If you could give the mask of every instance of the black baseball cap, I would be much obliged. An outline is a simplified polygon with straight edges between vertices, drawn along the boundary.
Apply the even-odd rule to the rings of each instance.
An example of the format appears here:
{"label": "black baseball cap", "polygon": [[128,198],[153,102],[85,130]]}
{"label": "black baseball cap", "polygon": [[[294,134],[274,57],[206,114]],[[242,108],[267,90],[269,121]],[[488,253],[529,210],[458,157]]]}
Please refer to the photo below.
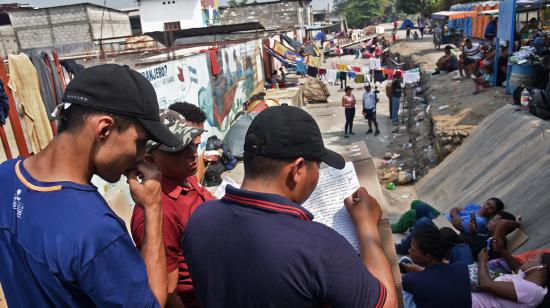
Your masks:
{"label": "black baseball cap", "polygon": [[159,115],[159,108],[156,93],[150,82],[138,72],[127,67],[115,64],[103,64],[88,68],[80,72],[67,86],[62,101],[66,103],[77,104],[97,110],[119,115],[135,118],[152,135],[152,139],[170,147],[179,145],[179,140],[161,123]]}
{"label": "black baseball cap", "polygon": [[258,114],[253,120],[246,133],[244,149],[248,153],[256,153],[257,155],[272,158],[281,158],[286,159],[302,157],[306,159],[318,159],[332,167],[339,169],[343,169],[345,165],[344,159],[340,154],[325,148],[320,130],[316,122],[310,114],[300,108],[289,106],[284,104],[280,106],[269,107]]}

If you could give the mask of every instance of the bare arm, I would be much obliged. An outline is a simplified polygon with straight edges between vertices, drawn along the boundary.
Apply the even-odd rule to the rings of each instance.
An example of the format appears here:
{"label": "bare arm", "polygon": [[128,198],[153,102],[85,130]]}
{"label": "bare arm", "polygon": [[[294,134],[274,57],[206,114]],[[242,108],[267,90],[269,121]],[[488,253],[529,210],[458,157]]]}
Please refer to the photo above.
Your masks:
{"label": "bare arm", "polygon": [[166,307],[175,308],[183,308],[185,307],[177,293],[176,294],[176,290],[178,279],[178,275],[179,271],[176,269],[175,271],[168,273],[168,295],[167,300]]}
{"label": "bare arm", "polygon": [[452,208],[450,212],[451,218],[451,222],[453,226],[457,229],[461,231],[464,231],[464,229],[461,222],[459,213],[460,213],[461,208]]}
{"label": "bare arm", "polygon": [[[167,294],[167,277],[165,251],[162,236],[162,208],[160,178],[160,172],[153,166],[147,163],[139,163],[134,170],[127,175],[131,194],[135,202],[143,206],[145,217],[144,239],[141,252],[145,262],[148,278],[149,286],[161,306],[165,305]],[[137,178],[140,173],[144,178],[140,183]]]}
{"label": "bare arm", "polygon": [[377,200],[370,196],[364,188],[359,188],[353,195],[345,200],[346,207],[355,225],[359,241],[361,257],[363,262],[369,270],[384,286],[387,291],[387,298],[384,307],[389,307],[393,308],[397,306],[396,289],[391,269],[390,264],[384,253],[379,234],[377,225],[381,216],[381,210]]}
{"label": "bare arm", "polygon": [[493,281],[489,276],[486,265],[487,264],[488,254],[487,250],[484,248],[480,253],[478,257],[479,263],[479,268],[478,272],[479,280],[479,285],[480,289],[487,293],[494,295],[498,297],[510,300],[516,302],[518,300],[516,291],[515,290],[513,282],[507,282]]}

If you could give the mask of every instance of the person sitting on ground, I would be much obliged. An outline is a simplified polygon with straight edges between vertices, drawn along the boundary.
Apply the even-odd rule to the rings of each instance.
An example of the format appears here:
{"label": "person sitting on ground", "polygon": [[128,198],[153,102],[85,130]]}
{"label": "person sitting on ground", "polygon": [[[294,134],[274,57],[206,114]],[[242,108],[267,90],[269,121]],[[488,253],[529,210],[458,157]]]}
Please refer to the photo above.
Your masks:
{"label": "person sitting on ground", "polygon": [[[168,294],[167,305],[176,306],[183,304],[187,307],[199,307],[198,302],[195,296],[189,271],[179,244],[179,240],[189,218],[198,206],[206,201],[215,199],[203,186],[199,185],[195,175],[197,168],[196,158],[197,150],[194,141],[203,131],[193,127],[178,112],[171,110],[161,110],[160,117],[174,135],[178,137],[180,143],[174,147],[163,146],[156,142],[148,141],[147,146],[145,160],[158,167],[162,174],[161,187],[162,191],[163,241],[165,252],[168,277]],[[135,206],[131,221],[131,232],[137,247],[141,249],[145,240],[144,236],[145,218],[142,206]]]}
{"label": "person sitting on ground", "polygon": [[[482,206],[475,204],[471,204],[461,208],[453,208],[448,218],[456,229],[462,233],[476,235],[477,233],[488,234],[487,227],[487,217],[494,217],[497,210],[501,210],[505,207],[500,199],[494,197],[487,200]],[[435,209],[425,202],[418,200],[414,200],[411,204],[411,210],[404,213],[396,223],[392,224],[392,232],[397,233],[403,233],[412,227],[410,234],[399,243],[395,245],[397,253],[402,254],[406,254],[411,245],[412,237],[416,231],[426,228],[437,228],[432,220],[440,215],[440,212]]]}
{"label": "person sitting on ground", "polygon": [[444,227],[440,229],[443,245],[449,249],[448,254],[446,257],[450,264],[457,263],[461,263],[467,265],[473,264],[475,262],[472,253],[471,249],[467,243],[465,243],[461,236],[455,232],[452,228]]}
{"label": "person sitting on ground", "polygon": [[496,213],[502,211],[504,208],[504,203],[499,198],[491,197],[485,201],[482,205],[476,204],[469,204],[465,206],[451,209],[450,214],[446,216],[455,228],[463,233],[473,234],[484,233],[484,234],[488,232],[487,228],[487,224],[490,219],[496,215]]}
{"label": "person sitting on ground", "polygon": [[473,79],[475,86],[475,90],[472,95],[476,95],[480,93],[481,93],[481,88],[487,88],[491,87],[491,84],[493,76],[492,71],[493,73],[493,69],[491,65],[487,65],[483,67],[483,74],[480,76]]}
{"label": "person sitting on ground", "polygon": [[478,71],[479,62],[482,58],[482,54],[480,46],[478,43],[473,43],[471,39],[467,38],[462,49],[461,61],[463,66],[465,75],[469,78],[471,74]]}
{"label": "person sitting on ground", "polygon": [[374,123],[375,129],[374,136],[380,135],[378,124],[376,118],[376,106],[379,100],[377,95],[379,90],[372,90],[370,84],[365,84],[365,92],[363,95],[363,114],[368,121],[368,126],[369,128],[366,134],[369,134],[373,132],[372,128],[372,124]]}
{"label": "person sitting on ground", "polygon": [[[178,139],[160,122],[158,103],[154,88],[144,76],[126,66],[103,64],[84,69],[68,84],[58,109],[58,133],[44,149],[30,157],[8,160],[0,165],[0,281],[9,307],[163,307],[166,301],[167,287],[165,252],[162,246],[162,215],[160,173],[155,166],[143,161],[147,140],[152,139],[171,147],[178,145]],[[142,205],[145,213],[145,242],[140,252],[135,246],[122,219],[115,214],[96,187],[91,184],[94,173],[111,184],[118,182],[122,174],[126,174],[130,194],[135,202]]]}
{"label": "person sitting on ground", "polygon": [[414,264],[404,264],[403,266],[407,272],[403,277],[403,290],[408,293],[405,297],[406,299],[410,293],[416,306],[420,308],[461,307],[471,307],[471,296],[469,275],[467,265],[461,263],[445,264],[443,261],[448,252],[448,248],[443,241],[440,231],[437,229],[424,229],[419,231],[414,235],[409,253]]}
{"label": "person sitting on ground", "polygon": [[414,31],[413,34],[413,38],[414,40],[418,40],[419,39],[419,35],[417,31]]}
{"label": "person sitting on ground", "polygon": [[395,286],[390,266],[381,246],[377,225],[381,214],[377,201],[362,187],[344,201],[352,222],[356,226],[360,249],[359,256],[347,240],[332,229],[312,221],[313,215],[300,205],[311,195],[317,183],[321,161],[337,169],[343,169],[346,163],[340,155],[325,148],[319,128],[312,116],[300,108],[283,105],[265,109],[254,118],[245,136],[244,155],[244,179],[240,190],[228,185],[222,200],[207,202],[199,207],[191,217],[182,237],[181,244],[193,278],[193,283],[201,304],[216,307],[321,307],[327,305],[334,307],[397,307]]}
{"label": "person sitting on ground", "polygon": [[522,265],[512,258],[507,259],[509,266],[518,274],[507,274],[499,276],[493,281],[490,277],[487,268],[487,264],[489,257],[487,249],[483,249],[480,253],[478,258],[479,262],[479,269],[478,273],[479,287],[483,292],[472,292],[472,307],[477,308],[508,307],[549,307],[550,303],[550,297],[547,290],[550,286],[550,254],[538,254]]}
{"label": "person sitting on ground", "polygon": [[437,60],[435,72],[431,74],[434,75],[439,74],[441,71],[452,72],[458,69],[459,65],[459,61],[457,55],[452,51],[452,47],[450,45],[446,45],[444,48],[444,55]]}
{"label": "person sitting on ground", "polygon": [[[461,233],[461,237],[465,243],[469,245],[472,252],[472,256],[477,259],[479,252],[485,247],[487,242],[490,238],[495,239],[504,247],[506,243],[506,236],[521,225],[521,221],[512,214],[505,211],[499,211],[487,224],[487,233],[470,234],[468,233]],[[492,252],[491,256],[494,258],[499,258],[498,254]]]}

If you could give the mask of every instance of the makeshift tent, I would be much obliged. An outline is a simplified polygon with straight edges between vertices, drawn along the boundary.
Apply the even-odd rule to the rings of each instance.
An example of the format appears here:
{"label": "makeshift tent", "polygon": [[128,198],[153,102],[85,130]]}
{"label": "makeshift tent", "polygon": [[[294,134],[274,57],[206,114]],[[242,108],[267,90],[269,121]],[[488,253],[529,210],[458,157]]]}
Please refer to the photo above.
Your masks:
{"label": "makeshift tent", "polygon": [[321,81],[315,78],[309,78],[304,85],[304,96],[308,102],[327,102],[327,99],[330,94],[326,85]]}
{"label": "makeshift tent", "polygon": [[231,127],[226,134],[223,141],[223,147],[224,151],[229,153],[238,159],[243,159],[245,136],[247,131],[253,119],[257,113],[246,113],[241,116]]}
{"label": "makeshift tent", "polygon": [[400,29],[406,29],[408,27],[412,28],[411,29],[415,28],[414,23],[409,19],[405,19],[402,24],[401,23]]}
{"label": "makeshift tent", "polygon": [[303,48],[303,44],[291,38],[285,34],[283,33],[280,34],[281,39],[289,44],[294,50],[295,51],[299,51],[302,46]]}

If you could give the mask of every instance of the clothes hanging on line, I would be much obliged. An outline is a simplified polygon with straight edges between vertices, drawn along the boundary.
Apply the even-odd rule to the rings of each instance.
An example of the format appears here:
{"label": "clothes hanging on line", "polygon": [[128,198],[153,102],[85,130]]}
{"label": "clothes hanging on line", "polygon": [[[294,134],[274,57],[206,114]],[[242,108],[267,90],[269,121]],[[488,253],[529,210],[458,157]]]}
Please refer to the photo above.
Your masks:
{"label": "clothes hanging on line", "polygon": [[12,90],[20,103],[22,107],[25,126],[34,154],[38,152],[46,147],[49,142],[53,139],[53,135],[44,104],[40,92],[40,88],[38,78],[37,71],[26,54],[22,53],[18,55],[9,54],[8,59],[9,69],[10,75],[9,86]]}
{"label": "clothes hanging on line", "polygon": [[6,120],[9,116],[9,99],[5,91],[4,85],[1,79],[0,82],[0,124],[4,125],[6,122]]}

